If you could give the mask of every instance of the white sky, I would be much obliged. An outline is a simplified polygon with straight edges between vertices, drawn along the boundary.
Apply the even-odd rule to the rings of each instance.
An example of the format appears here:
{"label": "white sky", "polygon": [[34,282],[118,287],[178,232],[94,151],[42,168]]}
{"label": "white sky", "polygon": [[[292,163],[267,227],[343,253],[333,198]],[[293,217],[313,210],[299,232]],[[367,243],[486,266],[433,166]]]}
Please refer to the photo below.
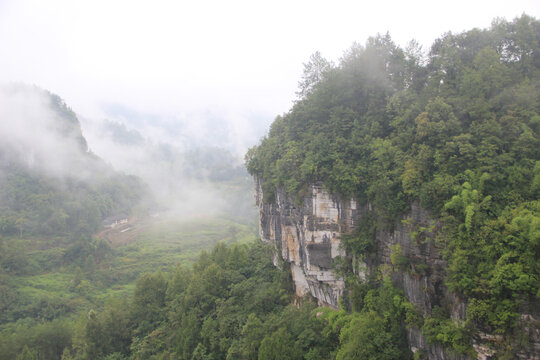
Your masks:
{"label": "white sky", "polygon": [[155,115],[173,123],[202,117],[209,113],[231,124],[238,137],[244,137],[241,148],[257,142],[260,130],[249,130],[254,121],[264,122],[264,128],[278,114],[285,112],[290,108],[305,61],[317,50],[329,59],[336,60],[355,41],[363,44],[369,36],[388,31],[396,43],[404,45],[414,37],[427,49],[432,41],[447,31],[458,32],[476,27],[487,28],[494,17],[504,17],[509,20],[524,13],[540,17],[540,1],[511,0],[483,1],[466,0],[446,1],[296,1],[180,0],[174,1],[64,0],[0,0],[0,82],[20,81],[37,85],[58,94],[78,113],[90,117],[112,117],[105,111],[108,105],[119,105],[136,112]]}

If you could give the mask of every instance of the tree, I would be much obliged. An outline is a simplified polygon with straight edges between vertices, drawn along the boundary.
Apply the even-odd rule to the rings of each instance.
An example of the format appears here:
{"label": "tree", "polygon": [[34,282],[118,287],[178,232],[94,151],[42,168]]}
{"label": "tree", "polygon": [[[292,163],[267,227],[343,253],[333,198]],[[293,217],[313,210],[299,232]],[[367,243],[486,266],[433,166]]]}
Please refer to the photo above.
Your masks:
{"label": "tree", "polygon": [[168,283],[163,273],[158,272],[153,274],[145,274],[136,281],[135,287],[135,291],[132,302],[132,311],[133,321],[138,324],[137,336],[145,335],[154,329],[159,323],[165,319],[165,303]]}
{"label": "tree", "polygon": [[397,343],[390,332],[386,328],[384,319],[374,312],[360,314],[356,317],[342,330],[340,337],[341,346],[337,354],[336,360],[361,360],[365,359],[380,360],[394,360],[403,359],[403,354],[395,343]]}
{"label": "tree", "polygon": [[295,94],[301,99],[303,99],[313,92],[316,86],[324,77],[328,71],[332,69],[333,65],[332,63],[323,58],[319,51],[317,51],[310,56],[309,62],[303,64],[304,66],[303,74],[301,80],[298,84],[300,90]]}
{"label": "tree", "polygon": [[258,360],[289,360],[302,359],[302,355],[299,349],[295,345],[294,340],[286,328],[282,327],[275,332],[266,336],[261,343],[258,355]]}
{"label": "tree", "polygon": [[32,349],[30,349],[25,345],[21,353],[17,356],[16,360],[38,360],[38,355],[36,350]]}
{"label": "tree", "polygon": [[89,359],[93,359],[97,358],[103,354],[105,340],[103,332],[102,326],[98,318],[97,314],[94,310],[90,310],[88,314],[88,320],[87,318],[85,337],[87,342],[87,346],[85,350],[86,355]]}

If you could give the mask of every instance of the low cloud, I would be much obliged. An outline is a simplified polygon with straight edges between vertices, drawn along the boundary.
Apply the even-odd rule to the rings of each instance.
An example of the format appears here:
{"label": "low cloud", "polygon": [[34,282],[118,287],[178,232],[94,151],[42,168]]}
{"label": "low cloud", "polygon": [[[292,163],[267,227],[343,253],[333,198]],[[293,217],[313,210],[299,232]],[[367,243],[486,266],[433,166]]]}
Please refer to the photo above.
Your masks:
{"label": "low cloud", "polygon": [[211,126],[204,124],[199,128],[189,128],[181,124],[163,125],[154,118],[148,122],[136,116],[132,119],[138,126],[139,130],[118,121],[89,119],[83,118],[84,134],[90,144],[91,150],[111,164],[117,170],[140,177],[151,187],[161,211],[178,219],[190,219],[194,217],[211,216],[223,213],[244,216],[254,215],[254,201],[251,195],[253,190],[251,180],[244,169],[242,159],[244,149],[235,154],[234,147],[227,149],[228,139],[221,138],[221,143],[208,138],[212,136],[218,139],[219,135],[209,135]]}
{"label": "low cloud", "polygon": [[[63,107],[63,103],[57,98],[38,88],[22,85],[8,85],[0,88],[0,156],[4,157],[3,162],[10,162],[17,161],[31,168],[45,173],[50,176],[60,177],[71,176],[81,177],[90,175],[82,171],[85,168],[80,166],[81,154],[86,152],[86,143],[82,137],[76,119],[69,117],[75,115],[69,113],[69,109]],[[61,116],[58,111],[66,111]],[[54,109],[55,105],[59,109]]]}
{"label": "low cloud", "polygon": [[[242,157],[247,145],[237,142],[239,129],[231,129],[225,122],[219,132],[212,132],[212,128],[216,129],[220,119],[213,118],[197,127],[188,126],[190,122],[165,124],[155,120],[135,119],[139,129],[118,121],[82,119],[83,134],[76,116],[58,97],[38,88],[24,85],[11,85],[0,88],[0,164],[18,163],[60,180],[70,177],[90,182],[114,169],[123,173],[140,177],[152,190],[159,212],[180,219],[216,215],[222,213],[243,216],[254,214],[251,180],[243,167]],[[99,160],[94,154],[105,161]]]}

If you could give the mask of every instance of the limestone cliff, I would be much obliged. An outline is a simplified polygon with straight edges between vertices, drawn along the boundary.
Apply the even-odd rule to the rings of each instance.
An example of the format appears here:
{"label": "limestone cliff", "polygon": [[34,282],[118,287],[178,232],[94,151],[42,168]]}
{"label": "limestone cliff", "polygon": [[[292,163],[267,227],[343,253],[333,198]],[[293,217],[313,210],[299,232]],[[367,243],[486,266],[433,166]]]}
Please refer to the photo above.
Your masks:
{"label": "limestone cliff", "polygon": [[[260,211],[260,235],[262,240],[273,244],[276,248],[276,257],[281,255],[282,259],[290,263],[297,294],[303,296],[309,293],[322,303],[337,309],[339,299],[344,289],[344,281],[336,276],[332,268],[332,263],[334,258],[345,255],[340,246],[339,236],[353,227],[357,214],[356,203],[353,199],[345,202],[331,196],[320,186],[311,186],[311,193],[304,198],[303,206],[297,207],[291,197],[283,191],[278,190],[275,195],[275,203],[267,204],[262,201],[263,194],[259,181],[256,181],[256,198]],[[278,258],[273,262],[277,265]]]}
{"label": "limestone cliff", "polygon": [[[353,199],[345,199],[329,194],[321,184],[311,186],[301,206],[297,206],[291,196],[281,189],[276,190],[273,203],[263,202],[264,195],[260,182],[256,179],[256,199],[260,213],[260,236],[263,241],[273,244],[276,248],[274,263],[278,263],[280,257],[290,264],[297,295],[302,296],[310,294],[318,300],[320,304],[336,308],[345,289],[345,283],[334,271],[332,265],[336,257],[347,255],[340,245],[340,237],[351,230],[363,215],[372,210],[369,204],[359,204]],[[377,232],[377,255],[362,262],[355,261],[357,274],[362,277],[378,269],[385,271],[391,276],[394,284],[403,290],[407,298],[425,316],[429,316],[434,306],[444,306],[451,309],[451,317],[457,322],[465,321],[467,303],[448,291],[444,284],[446,263],[441,254],[441,249],[434,240],[442,224],[430,218],[429,213],[416,204],[412,204],[411,209],[388,230]],[[413,352],[421,349],[428,359],[468,359],[449,352],[437,345],[429,345],[419,329],[407,329],[409,344]],[[540,342],[539,319],[529,314],[522,314],[522,329],[530,339],[531,346],[515,355],[520,359],[540,359]],[[479,359],[490,359],[493,354],[492,345],[498,338],[489,334],[479,334],[472,340]],[[400,251],[408,260],[407,264],[399,267],[392,264],[391,257],[393,251]]]}

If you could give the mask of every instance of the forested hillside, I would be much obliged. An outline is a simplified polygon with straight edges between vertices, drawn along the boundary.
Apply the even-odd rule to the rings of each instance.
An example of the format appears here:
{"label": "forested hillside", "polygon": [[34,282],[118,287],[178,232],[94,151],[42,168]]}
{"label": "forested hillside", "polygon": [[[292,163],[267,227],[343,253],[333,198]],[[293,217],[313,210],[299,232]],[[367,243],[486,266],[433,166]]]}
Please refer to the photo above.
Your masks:
{"label": "forested hillside", "polygon": [[[405,50],[393,43],[389,35],[380,35],[369,39],[365,45],[353,45],[335,66],[315,53],[306,65],[298,100],[289,112],[276,118],[267,136],[246,154],[247,167],[251,174],[260,179],[267,202],[273,202],[274,191],[281,188],[296,196],[299,206],[311,184],[323,184],[331,193],[354,198],[362,204],[369,204],[375,211],[361,220],[356,230],[342,239],[348,255],[363,259],[376,257],[375,233],[390,228],[416,201],[444,226],[434,241],[442,248],[448,264],[445,287],[468,303],[465,323],[452,321],[446,308],[437,308],[418,325],[431,343],[438,342],[460,354],[473,354],[471,338],[481,333],[504,335],[497,346],[498,356],[510,356],[527,343],[518,324],[521,312],[537,314],[540,297],[540,24],[537,19],[524,15],[511,22],[496,19],[490,29],[475,29],[459,34],[448,33],[434,42],[426,56],[413,41]],[[410,260],[397,251],[391,262],[406,270]],[[414,235],[419,242],[421,235],[434,230],[420,229]]]}
{"label": "forested hillside", "polygon": [[90,235],[99,229],[103,220],[108,216],[120,213],[130,214],[147,194],[145,186],[139,179],[116,172],[101,159],[90,152],[75,113],[57,96],[35,87],[23,85],[14,85],[1,88],[2,119],[0,153],[0,235],[16,234],[21,238],[24,234],[55,235]]}
{"label": "forested hillside", "polygon": [[[57,96],[40,94],[34,107],[53,106],[46,124],[58,124],[51,130],[26,128],[7,137],[17,141],[1,143],[0,235],[0,359],[104,359],[191,359],[195,360],[240,359],[279,360],[423,359],[429,355],[424,349],[411,349],[407,336],[408,328],[420,329],[428,345],[439,344],[448,358],[475,358],[474,340],[483,335],[493,339],[492,358],[513,359],[518,351],[531,348],[531,341],[522,327],[521,314],[539,315],[540,291],[540,21],[525,15],[512,21],[495,20],[491,28],[444,35],[424,54],[415,42],[403,50],[387,34],[370,38],[365,45],[354,44],[335,65],[316,53],[306,65],[297,100],[290,111],[276,118],[265,138],[246,155],[246,168],[260,183],[270,204],[279,188],[294,196],[300,207],[311,185],[323,186],[336,197],[351,198],[371,209],[352,232],[340,238],[347,256],[334,260],[333,271],[347,282],[338,310],[318,307],[313,298],[295,296],[292,275],[271,247],[260,242],[246,243],[253,234],[248,221],[217,219],[213,223],[174,225],[157,220],[132,243],[116,247],[90,234],[95,232],[104,217],[119,211],[130,212],[145,188],[137,179],[114,173],[88,151],[74,115]],[[451,317],[447,304],[441,302],[424,315],[381,268],[361,279],[353,270],[357,261],[377,258],[377,233],[393,227],[412,206],[424,208],[435,219],[433,228],[418,228],[408,236],[420,246],[429,241],[442,250],[447,267],[443,287],[468,305],[462,322]],[[54,149],[56,144],[37,142],[44,131],[69,138],[67,156],[46,157],[43,151],[20,151],[30,149]],[[393,271],[411,271],[411,262],[396,245],[390,255]],[[216,180],[227,180],[230,169],[216,169]],[[429,273],[429,263],[415,268],[417,278]],[[193,252],[221,241],[210,251],[202,251],[195,262]],[[209,177],[194,166],[194,178]],[[204,159],[210,154],[193,152],[193,159]],[[209,162],[222,163],[217,153]],[[62,249],[42,244],[66,244]],[[6,97],[25,91],[15,88]],[[0,109],[22,109],[12,105]],[[36,251],[25,251],[28,243]]]}

